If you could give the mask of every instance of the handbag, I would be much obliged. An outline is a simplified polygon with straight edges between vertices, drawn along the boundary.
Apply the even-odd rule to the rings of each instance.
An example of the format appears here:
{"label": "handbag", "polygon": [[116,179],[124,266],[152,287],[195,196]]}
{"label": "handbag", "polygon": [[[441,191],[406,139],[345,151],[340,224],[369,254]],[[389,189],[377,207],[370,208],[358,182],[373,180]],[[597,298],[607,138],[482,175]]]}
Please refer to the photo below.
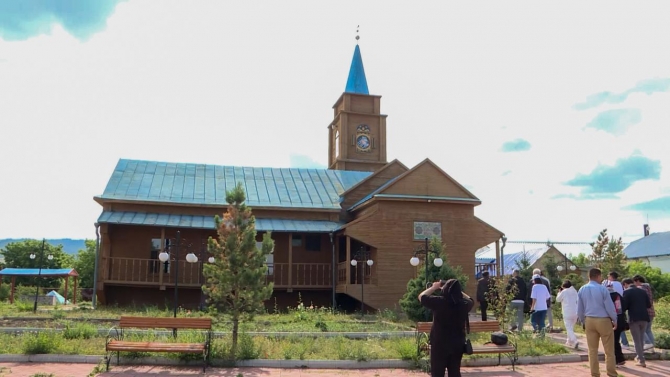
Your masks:
{"label": "handbag", "polygon": [[467,335],[470,333],[469,316],[469,314],[467,318],[466,316],[466,327],[465,332],[466,330],[466,336],[464,346],[464,353],[468,355],[472,355],[474,352],[473,353],[473,348],[470,340]]}
{"label": "handbag", "polygon": [[500,346],[506,345],[508,342],[508,338],[507,334],[500,332],[494,332],[492,333],[491,334],[491,343]]}

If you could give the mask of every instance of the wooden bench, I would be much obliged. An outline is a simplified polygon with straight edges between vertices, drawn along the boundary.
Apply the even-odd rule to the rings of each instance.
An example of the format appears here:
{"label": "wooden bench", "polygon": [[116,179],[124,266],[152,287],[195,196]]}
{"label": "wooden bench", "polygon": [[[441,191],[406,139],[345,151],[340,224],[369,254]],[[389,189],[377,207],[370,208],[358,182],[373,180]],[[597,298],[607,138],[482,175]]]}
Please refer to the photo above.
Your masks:
{"label": "wooden bench", "polygon": [[[106,366],[109,370],[110,356],[111,352],[117,352],[117,365],[119,364],[120,352],[165,352],[198,354],[202,354],[203,358],[203,371],[204,373],[209,361],[209,356],[212,334],[212,318],[167,318],[145,317],[137,317],[121,316],[118,326],[112,327],[109,332],[106,341]],[[182,329],[201,330],[206,331],[205,341],[202,343],[179,343],[143,341],[130,341],[124,340],[124,329],[131,329],[129,328],[142,329],[173,329],[176,337],[176,329]]]}
{"label": "wooden bench", "polygon": [[[473,345],[473,354],[498,354],[498,366],[501,362],[501,355],[505,355],[509,358],[514,371],[515,365],[518,360],[516,343],[509,339],[508,344],[500,346],[492,343],[487,343],[483,345]],[[430,333],[433,323],[431,322],[418,322],[416,326],[418,350],[426,351],[430,356]],[[498,321],[474,321],[470,323],[470,333],[481,333],[486,332],[490,333],[500,331],[500,326]]]}

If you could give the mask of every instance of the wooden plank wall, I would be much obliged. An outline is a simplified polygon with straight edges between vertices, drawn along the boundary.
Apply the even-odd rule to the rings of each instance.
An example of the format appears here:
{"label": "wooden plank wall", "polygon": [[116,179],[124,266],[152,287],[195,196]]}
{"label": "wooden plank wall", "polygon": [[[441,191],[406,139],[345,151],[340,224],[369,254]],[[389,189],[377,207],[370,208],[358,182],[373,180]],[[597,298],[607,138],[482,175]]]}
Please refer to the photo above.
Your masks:
{"label": "wooden plank wall", "polygon": [[[414,277],[417,271],[409,262],[415,248],[422,245],[423,241],[413,241],[413,221],[441,222],[442,226],[443,240],[446,248],[448,263],[460,266],[469,277],[466,290],[470,295],[474,295],[476,287],[474,276],[474,254],[477,249],[495,241],[497,236],[480,221],[474,217],[474,208],[470,205],[414,202],[410,205],[406,202],[384,201],[379,204],[379,210],[371,216],[346,228],[345,234],[378,249],[378,258],[375,262],[378,282],[377,286],[365,286],[365,300],[367,304],[376,308],[393,308],[398,306],[398,301],[405,292],[408,280]],[[346,292],[354,297],[361,288],[348,287]]]}

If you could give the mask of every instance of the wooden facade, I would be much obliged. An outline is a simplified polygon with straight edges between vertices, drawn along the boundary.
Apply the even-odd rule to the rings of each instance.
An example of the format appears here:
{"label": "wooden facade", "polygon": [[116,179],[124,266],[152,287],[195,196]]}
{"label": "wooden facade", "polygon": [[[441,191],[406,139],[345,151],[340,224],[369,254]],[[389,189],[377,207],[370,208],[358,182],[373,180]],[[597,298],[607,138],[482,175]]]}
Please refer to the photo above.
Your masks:
{"label": "wooden facade", "polygon": [[[329,125],[329,169],[294,169],[288,170],[157,163],[142,161],[120,161],[103,195],[94,198],[102,206],[103,214],[99,220],[101,237],[97,285],[99,302],[113,304],[170,303],[176,278],[185,292],[179,302],[185,306],[197,304],[201,300],[202,264],[208,257],[201,244],[216,233],[212,226],[205,226],[202,218],[209,219],[224,212],[226,208],[219,198],[240,177],[246,180],[249,203],[257,219],[276,220],[294,226],[270,228],[275,245],[266,280],[274,283],[275,295],[281,306],[295,305],[298,291],[305,302],[329,306],[334,293],[360,301],[364,282],[366,305],[373,309],[395,308],[406,289],[407,281],[417,275],[417,268],[410,265],[413,250],[425,240],[416,233],[428,226],[441,238],[446,247],[447,263],[460,266],[471,277],[466,290],[474,295],[475,251],[500,239],[503,234],[475,216],[474,207],[481,204],[480,200],[428,159],[410,169],[397,160],[386,161],[386,116],[380,113],[380,97],[359,93],[343,93],[334,106],[334,118]],[[176,266],[157,261],[157,252],[178,232],[193,245],[190,250],[200,258],[194,265],[185,260],[186,251],[182,251],[179,262],[179,277],[175,275]],[[351,266],[350,262],[358,249],[367,250],[375,264]],[[180,219],[159,224],[154,220],[162,215]],[[337,224],[327,229],[313,230],[311,224]],[[181,192],[190,187],[195,191],[185,200]],[[113,222],[105,214],[117,215]],[[297,189],[286,189],[295,183]]]}

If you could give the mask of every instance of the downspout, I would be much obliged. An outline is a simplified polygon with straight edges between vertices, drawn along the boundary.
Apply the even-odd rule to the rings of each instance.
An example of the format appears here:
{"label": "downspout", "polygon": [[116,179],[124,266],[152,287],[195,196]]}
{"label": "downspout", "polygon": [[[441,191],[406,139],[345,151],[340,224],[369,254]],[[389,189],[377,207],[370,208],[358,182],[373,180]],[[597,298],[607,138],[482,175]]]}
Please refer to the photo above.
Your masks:
{"label": "downspout", "polygon": [[502,238],[502,244],[500,254],[500,265],[501,267],[500,276],[504,276],[505,269],[504,268],[504,249],[506,244],[507,238],[503,233]]}
{"label": "downspout", "polygon": [[92,306],[95,310],[97,306],[97,284],[99,253],[100,236],[99,233],[99,223],[95,222],[96,236],[96,245],[94,271],[93,293],[92,300]]}
{"label": "downspout", "polygon": [[336,278],[337,270],[336,262],[335,247],[333,234],[331,231],[330,235],[330,239],[332,251],[332,273],[331,271],[332,277],[332,310],[334,311],[336,308],[336,286],[337,282]]}

